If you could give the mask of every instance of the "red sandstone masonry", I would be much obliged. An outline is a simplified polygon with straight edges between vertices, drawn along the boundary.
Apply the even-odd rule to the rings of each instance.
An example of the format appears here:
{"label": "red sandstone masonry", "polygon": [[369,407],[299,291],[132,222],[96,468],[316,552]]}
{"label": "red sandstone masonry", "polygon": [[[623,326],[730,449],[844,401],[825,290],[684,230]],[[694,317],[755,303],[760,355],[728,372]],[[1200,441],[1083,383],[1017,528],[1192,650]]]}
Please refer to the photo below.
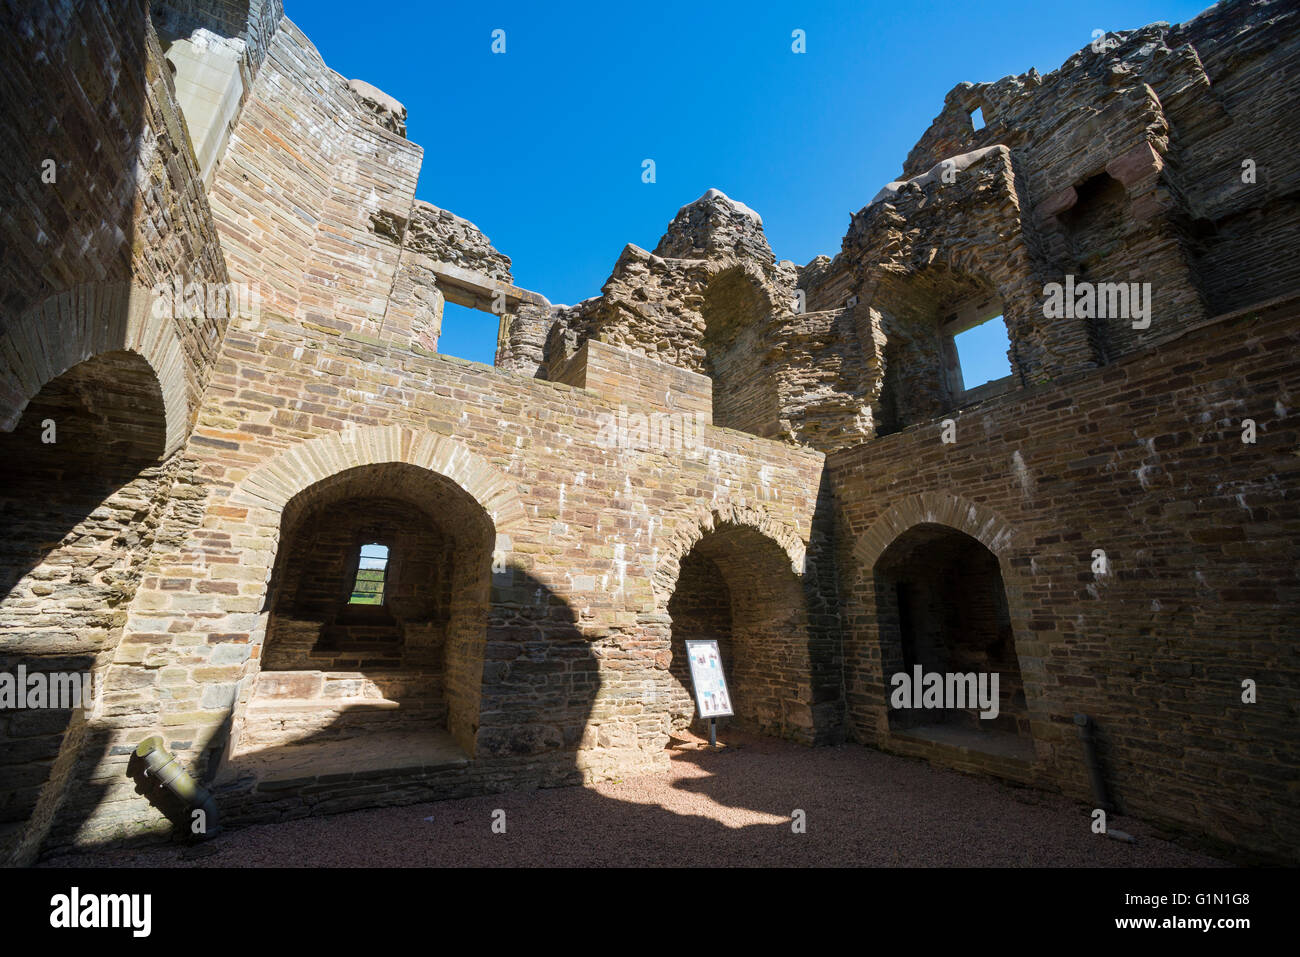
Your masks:
{"label": "red sandstone masonry", "polygon": [[[0,601],[0,668],[10,670],[15,662],[92,671],[103,681],[180,461],[173,454],[185,441],[227,325],[224,317],[154,315],[153,286],[175,281],[225,284],[229,276],[184,122],[146,2],[80,4],[71,20],[60,11],[21,7],[3,31],[9,44],[0,95],[5,100],[3,186],[8,234],[0,260],[5,298],[0,310],[0,426],[11,431],[0,442],[8,473],[0,484],[0,510],[10,540],[4,565],[23,572]],[[87,730],[81,716],[52,712],[27,728],[5,722],[3,751],[32,757],[20,776],[41,788],[15,859],[32,856],[78,771]],[[138,469],[106,497],[101,485],[126,458]],[[43,445],[40,423],[51,416],[59,425],[64,445]],[[94,414],[65,399],[79,392],[102,397]],[[156,422],[162,427],[157,444],[142,437]],[[91,437],[80,430],[85,422],[96,422],[100,433]],[[53,162],[55,182],[41,181],[48,160]],[[140,454],[166,460],[140,466]],[[146,389],[135,386],[140,372],[151,381]],[[86,494],[95,494],[97,509],[84,506]],[[86,474],[88,463],[99,464],[101,475]],[[40,510],[23,494],[40,496]]]}
{"label": "red sandstone masonry", "polygon": [[[707,428],[702,438],[709,451],[696,461],[674,453],[607,450],[599,445],[599,415],[615,413],[616,404],[563,386],[515,378],[451,359],[408,361],[405,385],[380,390],[369,403],[370,418],[410,429],[412,435],[445,435],[450,446],[472,451],[484,461],[474,468],[498,476],[523,512],[512,524],[497,523],[498,536],[508,527],[510,564],[567,602],[599,654],[623,660],[620,670],[603,674],[586,727],[597,736],[626,723],[626,732],[613,737],[626,753],[583,757],[600,774],[629,762],[644,764],[661,762],[669,719],[668,705],[627,708],[621,688],[667,685],[668,673],[658,662],[668,637],[644,630],[643,617],[665,611],[650,577],[673,565],[713,513],[779,536],[800,566],[809,537],[821,456]],[[195,672],[226,664],[226,681],[256,673],[256,654],[265,629],[258,612],[275,546],[274,526],[257,528],[215,513],[232,483],[237,489],[281,448],[335,431],[280,430],[273,444],[263,438],[239,443],[237,448],[204,446],[207,429],[201,424],[190,450],[209,487],[206,517],[188,532],[171,526],[165,536],[177,545],[154,554],[159,583],[147,578],[129,619],[121,667],[142,667],[172,689],[157,715],[177,741],[194,740],[196,754],[225,713],[195,707],[204,683]],[[256,412],[249,392],[213,390],[213,412],[238,406],[240,416],[270,420],[279,412],[272,401]],[[115,723],[153,708],[147,688],[108,697],[105,716]],[[161,580],[183,570],[184,556],[198,549],[207,556],[207,570],[182,591],[160,589]],[[137,665],[128,665],[136,631],[171,633],[171,648],[150,644]],[[238,581],[239,599],[205,597],[199,586],[202,581]],[[119,819],[140,813],[122,787],[126,807],[105,803],[101,815]],[[493,603],[527,601],[494,580]],[[336,399],[320,413],[342,423],[350,406]],[[567,727],[582,716],[548,712],[543,720]],[[408,395],[448,393],[441,402],[403,401]],[[361,450],[378,439],[363,427],[355,440]],[[393,461],[394,455],[376,451],[374,461]],[[498,424],[508,413],[513,426],[504,432]],[[243,357],[255,369],[258,352]]]}
{"label": "red sandstone masonry", "polygon": [[[1236,308],[1293,289],[1298,268],[1257,251],[1296,245],[1295,13],[1281,4],[1227,3],[1186,25],[1125,32],[1113,52],[1080,51],[1058,71],[958,86],[903,168],[908,179],[979,147],[956,180],[901,183],[856,215],[837,258],[775,263],[757,215],[714,191],[681,209],[653,253],[627,246],[600,295],[568,308],[506,285],[510,263],[467,223],[414,202],[422,149],[401,137],[395,115],[365,104],[287,19],[270,32],[264,3],[247,29],[260,66],[207,196],[144,3],[134,0],[112,16],[103,2],[8,33],[24,68],[0,77],[10,125],[63,119],[50,140],[37,128],[10,130],[13,241],[4,245],[0,404],[18,490],[6,569],[19,571],[0,611],[8,650],[112,659],[98,710],[65,733],[22,715],[6,753],[40,803],[23,847],[32,855],[57,810],[51,845],[137,835],[168,827],[123,774],[131,747],[154,732],[195,772],[223,771],[221,802],[230,820],[272,819],[518,787],[589,781],[664,766],[667,734],[691,718],[676,646],[691,631],[724,633],[741,725],[815,744],[841,735],[956,767],[1087,795],[1073,713],[1096,719],[1105,769],[1124,810],[1273,856],[1295,857],[1295,707],[1297,311],[1294,298],[1197,327],[1211,309]],[[940,523],[977,539],[998,559],[1026,695],[1032,760],[977,753],[889,732],[885,632],[871,568],[898,537],[917,524]],[[393,495],[472,535],[456,542],[457,609],[437,638],[444,655],[380,674],[341,654],[322,672],[280,670],[311,630],[268,648],[266,628],[299,516],[343,485],[366,501]],[[428,768],[260,780],[237,761],[268,728],[288,736],[347,730],[316,704],[383,694],[413,705],[408,716],[442,726],[467,756]],[[957,410],[939,333],[950,310],[970,296],[996,295],[1009,324],[1015,392]],[[1154,283],[1153,327],[1045,320],[1042,285],[1068,272]],[[263,315],[237,324],[152,320],[138,291],[181,270],[187,277],[259,283]],[[29,507],[33,496],[94,490],[65,480],[76,443],[32,453],[49,409],[85,448],[113,448],[124,481],[62,524]],[[442,297],[481,305],[507,287],[496,369],[433,354]],[[609,445],[607,422],[625,406],[629,412],[713,411],[699,451]],[[61,156],[59,190],[32,191],[44,146]],[[1241,152],[1259,161],[1258,190],[1239,182]],[[1259,704],[1240,703],[1241,679],[1259,681]],[[1092,549],[1105,548],[1112,572],[1092,573]],[[944,416],[957,421],[957,444],[938,441]],[[1258,443],[1240,443],[1242,418],[1258,422]],[[978,104],[989,124],[976,134],[967,112]],[[78,395],[104,396],[92,415]]]}
{"label": "red sandstone masonry", "polygon": [[[937,419],[828,459],[836,491],[845,629],[847,722],[858,740],[952,764],[1034,781],[1086,799],[1090,792],[1071,715],[1085,711],[1098,723],[1106,775],[1127,812],[1190,829],[1271,855],[1300,845],[1287,785],[1298,773],[1288,710],[1300,677],[1292,663],[1300,517],[1296,502],[1300,334],[1295,301],[1263,314],[1232,317],[1106,369],[986,403],[955,415],[957,443],[943,445]],[[897,533],[922,521],[938,521],[969,532],[998,555],[1010,605],[1019,660],[1025,681],[1037,759],[1031,769],[904,741],[886,732],[886,686],[874,613],[871,565]],[[1093,548],[1105,549],[1113,573],[1098,577],[1091,570]],[[1249,677],[1259,684],[1259,704],[1241,703],[1241,681]],[[1258,443],[1242,444],[1242,422],[1248,416],[1258,423]]]}

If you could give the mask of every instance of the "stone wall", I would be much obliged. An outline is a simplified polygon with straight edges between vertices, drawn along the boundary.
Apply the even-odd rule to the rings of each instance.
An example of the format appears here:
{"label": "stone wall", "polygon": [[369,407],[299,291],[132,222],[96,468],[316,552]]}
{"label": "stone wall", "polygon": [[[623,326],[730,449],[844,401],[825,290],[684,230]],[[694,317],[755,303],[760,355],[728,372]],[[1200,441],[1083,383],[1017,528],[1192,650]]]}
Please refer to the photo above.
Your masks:
{"label": "stone wall", "polygon": [[362,80],[354,79],[349,81],[348,86],[364,110],[372,114],[376,122],[382,127],[399,136],[406,136],[407,110],[402,104],[372,85]]}
{"label": "stone wall", "polygon": [[[278,317],[288,339],[343,340],[367,345],[386,335],[383,322],[402,251],[390,234],[392,224],[408,221],[423,150],[377,123],[373,114],[362,107],[345,80],[326,66],[304,35],[286,19],[273,37],[212,188],[210,197],[232,278],[256,283],[264,290],[263,311]],[[409,326],[393,335],[409,346]]]}
{"label": "stone wall", "polygon": [[[1097,722],[1104,773],[1124,811],[1266,854],[1293,854],[1299,843],[1287,785],[1297,774],[1297,753],[1289,743],[1290,708],[1300,675],[1290,662],[1300,519],[1293,493],[1297,469],[1298,303],[1235,315],[1101,370],[1002,397],[955,415],[956,443],[944,444],[939,422],[924,422],[827,459],[836,498],[843,602],[847,722],[856,740],[945,763],[1058,788],[1090,801],[1089,783],[1072,715],[1086,712]],[[888,673],[873,567],[894,539],[921,522],[950,526],[980,541],[997,556],[1005,587],[1035,750],[1032,763],[903,739],[889,730]],[[1258,704],[1242,703],[1245,679],[1258,683]],[[1243,420],[1255,420],[1258,441],[1243,444]],[[1097,572],[1095,549],[1104,550],[1107,572]]]}
{"label": "stone wall", "polygon": [[[408,219],[419,149],[376,125],[287,21],[274,36],[211,194],[233,276],[268,287],[260,317],[231,324],[130,614],[102,704],[84,749],[84,786],[66,806],[50,846],[166,828],[124,774],[127,752],[147,727],[161,730],[169,747],[201,776],[213,776],[248,744],[240,736],[260,726],[267,586],[279,549],[283,512],[300,492],[349,469],[398,463],[420,470],[428,483],[450,481],[477,502],[490,526],[491,552],[458,567],[494,568],[483,597],[462,586],[465,627],[448,627],[446,685],[449,730],[472,761],[463,772],[433,773],[426,784],[394,792],[410,800],[491,787],[581,780],[661,766],[671,720],[669,601],[678,561],[708,526],[727,520],[775,542],[788,576],[807,583],[820,684],[790,677],[801,699],[788,717],[810,738],[833,738],[836,720],[829,648],[834,602],[820,454],[726,431],[702,429],[699,449],[609,445],[606,425],[621,409],[650,412],[635,396],[608,396],[431,354],[394,327],[379,327],[405,251],[388,225]],[[263,793],[256,775],[223,779],[221,801],[234,814],[294,814],[377,801],[373,786],[334,784],[330,799]]]}
{"label": "stone wall", "polygon": [[[1294,129],[1282,129],[1277,118],[1298,98],[1291,65],[1300,53],[1295,13],[1279,4],[1228,3],[1176,28],[1161,24],[1109,35],[1097,50],[1086,47],[1046,77],[1032,71],[992,83],[958,85],[906,161],[903,172],[854,217],[838,256],[817,258],[800,272],[799,284],[812,311],[853,306],[865,376],[845,397],[869,409],[876,434],[962,405],[944,381],[944,317],[966,298],[986,292],[1000,299],[1011,342],[1010,359],[1016,386],[1069,374],[1166,341],[1211,315],[1281,295],[1300,287],[1300,273],[1258,256],[1258,233],[1248,238],[1243,223],[1266,220],[1269,248],[1292,241],[1297,227],[1292,166],[1278,151],[1295,151]],[[1047,311],[1047,283],[1064,283],[1068,274],[1073,282],[1150,284],[1151,326],[1137,329],[1129,316],[1056,317]],[[979,108],[986,123],[976,131],[970,113]],[[1279,73],[1274,83],[1261,80],[1270,69]]]}
{"label": "stone wall", "polygon": [[708,378],[593,340],[587,340],[550,379],[594,392],[609,399],[689,417],[678,423],[693,428],[696,422],[709,423],[712,415],[712,384]]}
{"label": "stone wall", "polygon": [[[33,400],[17,431],[0,437],[5,453],[0,471],[0,514],[5,532],[0,551],[4,579],[0,589],[0,672],[97,672],[108,663],[152,533],[151,526],[173,469],[159,461],[165,442],[165,422],[157,384],[145,360],[121,350],[83,362],[47,385]],[[32,814],[60,745],[72,714],[62,709],[49,712],[0,711],[0,733],[7,786],[0,800],[0,822],[23,821]],[[54,423],[56,442],[42,442],[43,423]]]}
{"label": "stone wall", "polygon": [[[396,656],[398,665],[406,652],[420,650],[431,660],[439,660],[450,614],[450,592],[455,546],[438,521],[410,502],[396,499],[376,482],[370,496],[339,500],[317,507],[284,534],[283,554],[273,587],[276,595],[268,628],[266,666],[274,671],[304,667],[339,671],[345,662],[356,668],[373,659]],[[385,571],[382,607],[351,604],[360,547],[373,541],[389,547],[390,562]]]}
{"label": "stone wall", "polygon": [[[107,297],[129,282],[148,290],[181,277],[182,282],[224,283],[228,279],[218,237],[162,52],[143,0],[124,3],[85,3],[73,17],[70,4],[3,15],[9,67],[0,81],[0,99],[17,107],[3,111],[4,195],[14,197],[6,227],[8,239],[0,253],[0,331],[12,339],[15,329],[38,322],[33,312],[59,295],[83,289],[105,298],[87,305],[100,322],[125,321],[127,300]],[[220,317],[168,315],[184,356],[188,401],[196,404],[218,350],[225,323]],[[25,340],[8,347],[0,397],[6,417],[34,393],[20,364],[40,361]],[[84,327],[50,331],[52,338],[72,338],[71,350],[86,352],[91,330]]]}
{"label": "stone wall", "polygon": [[[7,240],[0,255],[5,294],[0,313],[0,440],[9,472],[0,506],[6,531],[0,618],[0,668],[89,673],[99,694],[180,464],[179,456],[228,324],[228,308],[209,308],[213,288],[228,293],[226,267],[183,115],[146,3],[47,4],[0,13],[7,67],[0,82],[4,111]],[[26,860],[33,856],[78,772],[92,699],[85,710],[7,713],[0,729],[5,756],[23,766],[5,768],[4,822],[27,819],[21,830],[0,825],[0,858]]]}
{"label": "stone wall", "polygon": [[[892,183],[852,217],[839,253],[799,267],[774,259],[758,214],[714,189],[679,210],[653,252],[626,246],[599,296],[559,308],[512,283],[509,261],[469,221],[414,198],[422,150],[404,138],[404,110],[391,96],[335,73],[277,7],[206,2],[154,4],[170,35],[205,28],[243,44],[238,114],[207,191],[156,31],[143,2],[6,16],[14,69],[3,76],[8,187],[18,199],[0,262],[0,403],[9,474],[4,483],[4,661],[98,670],[102,691],[89,714],[4,715],[4,822],[29,820],[18,853],[168,831],[126,774],[131,748],[152,733],[214,789],[230,821],[268,820],[501,789],[571,783],[664,768],[668,738],[693,720],[681,644],[689,636],[720,638],[739,726],[812,744],[853,740],[1090,799],[1073,715],[1096,720],[1105,774],[1122,810],[1261,854],[1293,858],[1300,844],[1291,813],[1295,540],[1296,265],[1257,250],[1294,246],[1295,14],[1281,3],[1227,3],[1178,28],[1155,24],[1073,57],[1058,71],[957,86]],[[1003,672],[1001,736],[953,737],[988,730],[969,713],[939,728],[890,713],[888,677],[906,663]],[[390,536],[400,552],[390,622],[329,618],[359,537]],[[413,727],[445,749],[436,761],[339,773],[302,767],[304,748]],[[1151,283],[1151,324],[1050,316],[1046,285],[1066,277]],[[997,390],[966,390],[950,342],[956,329],[1001,308],[1014,376]],[[235,319],[154,311],[154,285],[177,277],[257,288],[260,307]],[[500,316],[497,369],[435,353],[446,299]],[[686,443],[637,426],[668,413],[703,416]],[[46,153],[56,158],[57,186],[32,178]],[[1258,683],[1258,704],[1242,702],[1243,680]]]}
{"label": "stone wall", "polygon": [[[140,721],[166,728],[169,744],[201,768],[208,749],[224,747],[223,726],[239,727],[239,712],[206,705],[208,688],[233,688],[243,701],[257,672],[266,623],[260,610],[277,544],[278,511],[266,499],[309,484],[316,473],[372,462],[403,461],[452,478],[492,514],[502,571],[494,575],[481,661],[477,727],[468,740],[480,758],[521,758],[520,783],[527,783],[529,756],[562,754],[570,774],[589,777],[661,765],[671,719],[667,601],[677,560],[716,514],[767,536],[803,576],[808,546],[824,551],[826,541],[813,533],[822,456],[706,427],[698,453],[605,446],[602,423],[618,413],[618,403],[563,385],[520,378],[450,358],[392,354],[360,358],[320,357],[333,371],[336,396],[321,395],[320,409],[285,419],[275,392],[299,393],[303,366],[277,369],[271,336],[231,333],[228,357],[238,363],[230,386],[217,382],[188,451],[204,481],[195,489],[202,512],[169,515],[132,611],[115,665],[117,691],[106,695],[101,728],[109,752],[136,738]],[[94,794],[94,817],[78,824],[81,840],[135,830],[148,818],[127,780],[115,784],[112,757],[101,765],[106,790]],[[378,424],[352,427],[364,376],[368,416]],[[378,383],[375,371],[399,364],[405,374]],[[810,726],[813,702],[809,696],[801,722]],[[232,430],[220,421],[234,413],[241,423]],[[206,556],[197,572],[191,555]],[[835,720],[823,707],[822,724]]]}
{"label": "stone wall", "polygon": [[149,10],[152,23],[157,32],[179,106],[187,126],[196,161],[206,189],[229,141],[229,136],[283,13],[281,0],[152,0]]}
{"label": "stone wall", "polygon": [[509,258],[493,248],[489,239],[471,222],[424,201],[415,201],[405,240],[406,247],[440,262],[456,265],[508,283],[512,282]]}
{"label": "stone wall", "polygon": [[[631,244],[624,249],[600,295],[571,307],[556,308],[551,316],[543,354],[544,376],[553,379],[567,375],[573,358],[587,341],[605,342],[681,369],[711,377],[714,423],[765,437],[785,436],[823,451],[838,444],[844,424],[837,407],[851,403],[859,383],[807,370],[819,360],[816,331],[807,331],[803,315],[796,314],[796,268],[789,262],[775,262],[756,213],[713,188],[680,210],[652,254]],[[803,394],[800,380],[816,375],[832,389],[817,388],[815,398]],[[522,339],[536,328],[513,325],[507,331],[512,340]],[[822,425],[812,410],[822,403],[835,424]],[[511,343],[507,355],[532,353]]]}
{"label": "stone wall", "polygon": [[872,400],[878,400],[878,393],[863,392],[863,383],[881,383],[868,357],[881,360],[859,342],[859,326],[852,308],[805,313],[789,319],[773,331],[772,350],[783,357],[772,372],[776,393],[775,400],[780,416],[780,436],[827,452],[859,443],[862,436],[874,433]]}
{"label": "stone wall", "polygon": [[168,36],[181,36],[204,28],[224,37],[240,40],[245,49],[246,60],[250,73],[255,73],[265,57],[271,39],[284,15],[282,0],[151,0],[150,16],[158,32]]}

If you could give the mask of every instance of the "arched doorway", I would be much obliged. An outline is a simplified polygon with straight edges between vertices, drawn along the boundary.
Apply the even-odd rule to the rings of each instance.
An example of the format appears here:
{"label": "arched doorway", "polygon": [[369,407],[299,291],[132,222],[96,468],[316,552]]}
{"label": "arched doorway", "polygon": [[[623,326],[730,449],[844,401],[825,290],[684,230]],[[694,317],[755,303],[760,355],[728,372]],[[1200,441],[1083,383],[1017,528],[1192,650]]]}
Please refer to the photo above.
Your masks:
{"label": "arched doorway", "polygon": [[[1033,757],[1024,686],[998,558],[982,542],[954,528],[936,523],[920,523],[904,531],[879,555],[873,570],[883,674],[890,701],[889,722],[890,731],[1013,757]],[[942,676],[941,705],[925,697],[925,681],[932,675]]]}
{"label": "arched doorway", "polygon": [[359,759],[373,763],[388,752],[396,763],[473,756],[478,724],[494,533],[493,522],[480,504],[451,479],[418,466],[391,462],[354,467],[318,481],[291,498],[282,512],[280,542],[267,600],[269,615],[261,668],[231,756],[236,764],[250,767],[309,745],[314,749],[313,772]]}
{"label": "arched doorway", "polygon": [[667,608],[671,621],[671,687],[670,720],[673,729],[707,733],[707,723],[697,718],[685,642],[694,639],[717,639],[735,715],[720,722],[745,731],[812,742],[814,737],[812,681],[808,618],[802,582],[792,569],[790,557],[780,545],[753,528],[724,522],[704,534],[681,560],[678,578]]}
{"label": "arched doorway", "polygon": [[[55,674],[66,693],[75,675],[101,677],[121,633],[125,610],[136,590],[169,482],[169,466],[160,461],[167,446],[168,423],[161,387],[149,362],[138,353],[118,349],[86,359],[47,382],[27,404],[13,432],[0,433],[0,627],[0,672],[11,675],[40,673],[52,689]],[[15,834],[23,822],[51,814],[72,767],[65,736],[81,726],[77,708],[54,707],[71,701],[50,697],[38,707],[0,709],[0,831]],[[84,708],[87,681],[77,681]]]}

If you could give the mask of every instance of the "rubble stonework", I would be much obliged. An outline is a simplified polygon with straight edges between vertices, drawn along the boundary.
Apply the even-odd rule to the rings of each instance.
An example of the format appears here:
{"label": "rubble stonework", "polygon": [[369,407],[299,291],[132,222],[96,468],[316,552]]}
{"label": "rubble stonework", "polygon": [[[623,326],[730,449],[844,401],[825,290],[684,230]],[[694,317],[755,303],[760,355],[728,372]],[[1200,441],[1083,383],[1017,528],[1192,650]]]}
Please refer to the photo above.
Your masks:
{"label": "rubble stonework", "polygon": [[[669,738],[696,722],[682,650],[690,637],[719,640],[741,728],[811,745],[851,741],[1092,800],[1074,715],[1090,716],[1113,799],[1123,810],[1263,858],[1296,860],[1294,709],[1300,291],[1295,194],[1300,17],[1287,3],[1224,2],[1185,24],[1117,32],[1053,71],[955,87],[893,181],[851,217],[839,250],[800,267],[775,258],[758,214],[714,188],[679,210],[653,251],[626,245],[597,296],[566,306],[514,285],[510,263],[470,221],[414,197],[422,156],[393,97],[333,72],[274,0],[248,4],[87,0],[75,22],[51,13],[5,12],[8,237],[0,256],[0,447],[4,447],[0,669],[91,670],[100,693],[88,712],[0,712],[0,847],[16,862],[71,845],[163,835],[171,828],[127,776],[131,749],[153,733],[215,794],[226,821],[264,821],[500,790],[596,781],[665,768]],[[217,162],[203,174],[167,62],[168,45],[201,31],[243,45],[233,122]],[[973,662],[1003,674],[997,728],[894,714],[888,678],[910,660],[932,671]],[[1049,286],[1069,282],[1150,283],[1150,321],[1051,314]],[[257,288],[259,308],[248,316],[168,315],[151,291],[174,278]],[[952,336],[988,318],[1007,324],[1011,376],[975,389],[963,380]],[[495,368],[437,353],[445,301],[476,308],[500,330]],[[388,546],[384,604],[353,603],[362,544]],[[32,184],[45,156],[59,157],[57,189]]]}
{"label": "rubble stonework", "polygon": [[510,259],[493,248],[489,240],[473,223],[418,199],[414,204],[405,242],[407,248],[426,255],[435,260],[460,266],[496,279],[511,282]]}
{"label": "rubble stonework", "polygon": [[363,108],[373,114],[378,124],[396,135],[405,137],[407,110],[403,105],[374,86],[361,80],[353,79],[348,82],[349,87]]}

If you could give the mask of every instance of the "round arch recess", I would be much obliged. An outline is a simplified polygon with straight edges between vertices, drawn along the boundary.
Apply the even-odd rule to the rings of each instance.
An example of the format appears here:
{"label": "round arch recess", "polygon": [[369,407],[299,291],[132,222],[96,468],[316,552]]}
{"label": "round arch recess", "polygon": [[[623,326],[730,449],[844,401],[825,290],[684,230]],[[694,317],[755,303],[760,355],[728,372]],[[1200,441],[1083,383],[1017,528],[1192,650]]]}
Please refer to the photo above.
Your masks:
{"label": "round arch recess", "polygon": [[[399,426],[378,426],[350,429],[312,439],[283,450],[243,480],[232,493],[229,504],[248,507],[245,523],[273,530],[273,551],[279,548],[282,521],[287,506],[303,492],[344,473],[369,466],[404,465],[425,470],[459,488],[482,509],[495,532],[494,545],[498,551],[510,551],[510,533],[526,521],[525,511],[507,477],[486,460],[452,438],[431,433],[421,433]],[[482,664],[470,648],[458,665],[453,681],[460,690],[448,691],[453,702],[448,728],[467,754],[474,754],[478,688],[474,679],[464,679]],[[233,729],[226,746],[227,760],[240,749],[248,703],[242,700],[233,703]],[[265,641],[269,610],[262,610],[253,641]],[[259,662],[250,663],[250,672],[261,671]],[[268,588],[274,561],[268,567]]]}
{"label": "round arch recess", "polygon": [[448,478],[477,501],[490,516],[499,537],[525,522],[525,510],[506,477],[490,463],[452,438],[431,433],[420,434],[400,426],[375,426],[347,430],[303,442],[284,450],[245,479],[231,496],[231,503],[265,509],[277,518],[292,498],[314,484],[346,470],[367,465],[399,463],[420,467]]}
{"label": "round arch recess", "polygon": [[857,575],[869,574],[884,551],[907,530],[919,524],[933,524],[944,525],[965,533],[981,543],[998,558],[1005,576],[1008,571],[1005,561],[1015,534],[1012,526],[993,511],[950,493],[928,492],[906,498],[881,515],[869,529],[859,537],[852,551]]}
{"label": "round arch recess", "polygon": [[664,639],[668,656],[666,690],[670,725],[679,733],[689,727],[702,735],[706,726],[696,715],[685,642],[692,639],[716,639],[734,710],[728,724],[741,731],[812,742],[818,734],[812,686],[814,679],[813,635],[805,594],[804,546],[789,529],[758,511],[745,507],[709,509],[697,523],[687,525],[674,539],[672,561],[659,563],[655,586],[671,588],[664,612],[669,624]]}
{"label": "round arch recess", "polygon": [[85,360],[107,352],[126,351],[137,353],[148,363],[160,386],[165,414],[166,435],[162,458],[166,458],[185,442],[190,422],[183,351],[172,320],[153,316],[153,294],[142,286],[124,282],[83,284],[52,296],[19,317],[0,337],[0,430],[13,431],[31,399],[49,382]]}
{"label": "round arch recess", "polygon": [[724,502],[701,508],[695,515],[680,520],[674,529],[668,546],[657,562],[652,580],[656,610],[664,614],[676,588],[682,560],[705,535],[722,525],[733,525],[751,529],[776,543],[790,560],[792,572],[801,578],[806,570],[806,546],[795,531],[787,525],[773,518],[759,507],[745,503]]}
{"label": "round arch recess", "polygon": [[[874,664],[857,663],[871,695],[881,694],[879,708],[892,733],[945,741],[1004,759],[1034,761],[1034,719],[1028,703],[1041,697],[1034,675],[1023,673],[1016,639],[1026,634],[1022,573],[1009,562],[1015,536],[1012,526],[992,510],[950,493],[931,492],[908,497],[890,508],[859,538],[854,547],[854,582],[867,588],[874,621],[858,651],[879,657]],[[1001,680],[995,689],[998,709],[950,708],[939,712],[900,710],[884,707],[892,686],[886,677],[910,672],[915,667],[926,673],[997,674]],[[959,616],[935,610],[961,608]]]}

